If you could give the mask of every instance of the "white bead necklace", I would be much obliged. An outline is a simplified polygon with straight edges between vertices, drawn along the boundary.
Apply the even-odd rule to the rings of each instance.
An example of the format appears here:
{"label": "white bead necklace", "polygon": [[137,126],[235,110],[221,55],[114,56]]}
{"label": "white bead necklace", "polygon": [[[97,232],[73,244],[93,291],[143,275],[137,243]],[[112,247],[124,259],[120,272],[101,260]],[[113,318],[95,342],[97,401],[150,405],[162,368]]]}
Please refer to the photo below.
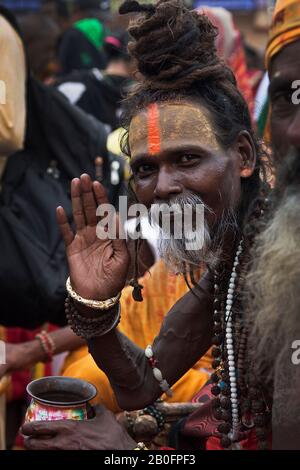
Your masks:
{"label": "white bead necklace", "polygon": [[234,441],[238,439],[239,431],[239,418],[238,399],[237,390],[236,369],[234,353],[233,336],[232,309],[237,277],[236,269],[239,264],[239,258],[243,250],[242,246],[244,241],[242,239],[237,250],[229,283],[229,287],[227,295],[225,316],[226,334],[225,334],[228,357],[229,378],[230,384],[230,392],[232,415],[232,429],[229,435],[230,439]]}

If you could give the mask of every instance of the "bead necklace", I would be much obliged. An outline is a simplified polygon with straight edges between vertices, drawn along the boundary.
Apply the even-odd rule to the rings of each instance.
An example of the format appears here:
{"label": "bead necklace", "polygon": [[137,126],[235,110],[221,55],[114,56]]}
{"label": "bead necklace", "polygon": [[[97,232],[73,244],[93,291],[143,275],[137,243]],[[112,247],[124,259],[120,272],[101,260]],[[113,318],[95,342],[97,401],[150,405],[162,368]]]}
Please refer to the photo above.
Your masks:
{"label": "bead necklace", "polygon": [[260,217],[264,212],[267,202],[264,198],[260,198],[255,206],[246,229],[247,244],[244,238],[239,242],[230,278],[228,285],[228,271],[225,263],[220,263],[215,273],[215,287],[213,341],[214,346],[212,351],[214,372],[211,377],[213,384],[210,392],[216,397],[212,403],[214,417],[221,422],[217,428],[220,435],[221,444],[223,448],[241,448],[238,442],[248,437],[249,429],[254,428],[258,439],[258,448],[264,449],[268,447],[267,439],[268,431],[269,411],[265,405],[265,398],[256,378],[252,375],[252,367],[247,358],[247,344],[248,332],[243,313],[243,305],[242,301],[244,284],[249,258],[249,250],[256,235]]}
{"label": "bead necklace", "polygon": [[239,264],[239,258],[242,252],[242,248],[243,240],[241,240],[235,258],[232,272],[229,283],[229,286],[226,303],[225,319],[226,331],[226,345],[228,357],[228,364],[229,376],[231,405],[232,425],[231,433],[229,434],[229,438],[233,441],[237,440],[239,436],[238,427],[239,429],[239,414],[238,401],[237,388],[236,367],[234,354],[232,309],[237,275],[236,269]]}

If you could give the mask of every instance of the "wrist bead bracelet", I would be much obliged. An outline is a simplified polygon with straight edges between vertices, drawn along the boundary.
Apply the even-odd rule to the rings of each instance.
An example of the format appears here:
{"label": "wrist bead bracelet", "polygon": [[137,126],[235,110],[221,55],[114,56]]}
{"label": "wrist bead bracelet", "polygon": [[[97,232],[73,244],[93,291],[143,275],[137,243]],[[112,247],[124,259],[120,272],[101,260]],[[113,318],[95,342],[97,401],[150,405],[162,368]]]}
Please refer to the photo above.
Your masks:
{"label": "wrist bead bracelet", "polygon": [[48,333],[44,330],[35,336],[35,339],[39,340],[41,346],[47,357],[46,362],[51,361],[55,352],[56,347],[54,342],[53,340]]}
{"label": "wrist bead bracelet", "polygon": [[103,336],[115,328],[116,328],[120,321],[121,316],[120,314],[121,310],[120,308],[120,304],[118,304],[116,309],[112,309],[109,311],[102,312],[98,317],[94,318],[87,318],[80,314],[74,304],[73,300],[69,296],[65,302],[65,310],[68,323],[71,328],[76,335],[86,340],[91,339],[97,337]]}

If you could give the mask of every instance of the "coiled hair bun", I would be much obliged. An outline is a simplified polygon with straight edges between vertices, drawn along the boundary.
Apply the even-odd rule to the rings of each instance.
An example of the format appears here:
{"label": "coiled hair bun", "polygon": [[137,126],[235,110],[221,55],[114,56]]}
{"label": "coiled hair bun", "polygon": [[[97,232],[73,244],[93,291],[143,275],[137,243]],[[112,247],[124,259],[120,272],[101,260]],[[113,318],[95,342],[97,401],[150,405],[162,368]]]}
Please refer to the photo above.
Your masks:
{"label": "coiled hair bun", "polygon": [[206,15],[200,14],[185,7],[181,0],[159,0],[155,6],[142,4],[135,0],[126,0],[120,7],[120,13],[140,13],[137,19],[133,20],[128,30],[133,40],[128,44],[129,52],[136,61],[138,70],[143,76],[143,87],[152,90],[178,90],[187,89],[196,83],[207,81],[220,81],[235,84],[235,79],[233,73],[218,57],[215,42],[218,32]]}
{"label": "coiled hair bun", "polygon": [[[217,55],[216,44],[217,30],[206,15],[191,11],[185,7],[182,0],[158,0],[156,5],[142,4],[135,0],[125,0],[120,9],[120,13],[138,13],[137,17],[132,21],[128,30],[132,39],[128,46],[130,53],[135,60],[141,76],[138,83],[124,102],[122,121],[126,131],[121,142],[123,153],[130,157],[131,153],[129,134],[130,127],[133,117],[153,103],[164,103],[188,100],[205,107],[211,119],[215,135],[222,148],[225,150],[236,144],[240,134],[246,131],[252,142],[257,157],[255,170],[251,177],[242,179],[241,184],[242,195],[239,215],[241,222],[247,219],[248,210],[259,195],[261,180],[266,181],[266,163],[268,159],[253,131],[250,113],[246,102],[239,90],[233,73]],[[133,194],[133,188],[129,185]]]}

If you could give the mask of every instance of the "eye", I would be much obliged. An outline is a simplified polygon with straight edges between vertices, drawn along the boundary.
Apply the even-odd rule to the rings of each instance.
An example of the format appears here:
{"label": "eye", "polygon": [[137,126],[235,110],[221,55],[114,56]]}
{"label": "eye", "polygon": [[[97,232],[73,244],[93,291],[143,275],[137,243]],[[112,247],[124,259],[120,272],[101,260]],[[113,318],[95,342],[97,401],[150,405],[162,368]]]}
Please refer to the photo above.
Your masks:
{"label": "eye", "polygon": [[273,106],[277,106],[279,107],[288,105],[292,105],[292,99],[293,91],[290,89],[286,89],[284,90],[280,90],[274,93],[271,100],[273,105]]}
{"label": "eye", "polygon": [[191,154],[185,154],[183,155],[179,158],[179,163],[188,163],[193,162],[197,159],[199,158],[195,155]]}
{"label": "eye", "polygon": [[133,173],[138,176],[146,176],[148,175],[155,170],[155,169],[154,165],[148,164],[141,164],[134,168],[133,169]]}

